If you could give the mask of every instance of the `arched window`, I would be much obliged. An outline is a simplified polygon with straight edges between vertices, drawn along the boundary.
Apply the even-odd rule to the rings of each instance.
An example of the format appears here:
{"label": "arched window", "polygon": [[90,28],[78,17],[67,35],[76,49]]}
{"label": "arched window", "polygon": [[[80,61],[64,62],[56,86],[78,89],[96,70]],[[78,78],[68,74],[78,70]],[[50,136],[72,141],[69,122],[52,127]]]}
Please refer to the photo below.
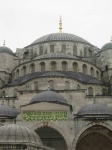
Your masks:
{"label": "arched window", "polygon": [[35,72],[35,64],[31,64],[30,67],[30,71],[31,73]]}
{"label": "arched window", "polygon": [[55,81],[51,80],[47,83],[49,83],[49,88],[50,90],[54,90],[54,82]]}
{"label": "arched window", "polygon": [[87,57],[87,49],[88,48],[84,47],[84,57]]}
{"label": "arched window", "polygon": [[14,89],[13,92],[13,97],[17,97],[17,89]]}
{"label": "arched window", "polygon": [[57,62],[53,61],[51,63],[51,71],[56,71],[56,63]]}
{"label": "arched window", "polygon": [[64,61],[62,63],[62,71],[67,71],[67,63],[68,62]]}
{"label": "arched window", "polygon": [[70,85],[68,81],[65,81],[65,90],[69,90],[70,89]]}
{"label": "arched window", "polygon": [[85,64],[83,64],[83,68],[82,69],[84,74],[87,74],[88,70],[87,72],[87,65]]}
{"label": "arched window", "polygon": [[22,75],[25,75],[26,73],[26,66],[23,66],[22,71]]}
{"label": "arched window", "polygon": [[40,63],[40,68],[41,72],[45,71],[45,63],[43,62]]}
{"label": "arched window", "polygon": [[97,69],[96,74],[97,79],[100,79],[99,72]]}
{"label": "arched window", "polygon": [[73,70],[74,72],[78,72],[78,63],[74,62],[73,65]]}
{"label": "arched window", "polygon": [[80,89],[80,85],[78,83],[77,85],[77,89]]}
{"label": "arched window", "polygon": [[16,74],[16,78],[20,77],[19,76],[19,69],[17,69]]}
{"label": "arched window", "polygon": [[34,90],[38,90],[38,82],[36,82],[38,81],[34,82]]}
{"label": "arched window", "polygon": [[42,55],[43,55],[43,47],[41,45],[39,49],[39,54]]}
{"label": "arched window", "polygon": [[102,89],[102,95],[107,95],[107,90],[106,89]]}
{"label": "arched window", "polygon": [[54,53],[54,45],[50,45],[50,53]]}
{"label": "arched window", "polygon": [[90,71],[91,76],[94,76],[94,68],[92,67],[91,66]]}
{"label": "arched window", "polygon": [[77,46],[75,44],[73,47],[73,55],[77,56]]}
{"label": "arched window", "polygon": [[66,46],[64,45],[62,45],[62,50],[60,51],[66,53]]}
{"label": "arched window", "polygon": [[94,96],[93,95],[93,89],[94,88],[90,87],[88,89],[88,95]]}

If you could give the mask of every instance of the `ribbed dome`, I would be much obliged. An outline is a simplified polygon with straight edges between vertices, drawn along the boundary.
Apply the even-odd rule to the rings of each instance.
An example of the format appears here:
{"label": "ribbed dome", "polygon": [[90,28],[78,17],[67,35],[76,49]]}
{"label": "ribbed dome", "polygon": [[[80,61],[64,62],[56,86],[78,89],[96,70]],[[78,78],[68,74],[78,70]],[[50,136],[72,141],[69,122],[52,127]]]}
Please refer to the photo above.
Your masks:
{"label": "ribbed dome", "polygon": [[41,37],[33,42],[32,44],[36,44],[45,42],[58,41],[64,41],[79,42],[89,44],[91,44],[89,42],[82,38],[78,36],[72,34],[66,33],[51,33],[53,34],[49,34]]}
{"label": "ribbed dome", "polygon": [[15,118],[19,113],[16,109],[10,106],[6,105],[0,105],[0,117],[5,118]]}
{"label": "ribbed dome", "polygon": [[27,127],[15,124],[9,124],[11,125],[7,125],[0,127],[0,143],[13,143],[11,142],[16,143],[32,143],[42,145],[42,143],[39,137],[35,132],[28,128]]}
{"label": "ribbed dome", "polygon": [[112,109],[107,106],[103,104],[89,104],[81,108],[77,114],[77,116],[82,116],[86,117],[93,116],[97,116],[101,117],[101,116],[105,117],[110,116],[112,117]]}
{"label": "ribbed dome", "polygon": [[5,46],[0,46],[0,53],[8,53],[12,55],[13,55],[13,53],[11,49]]}
{"label": "ribbed dome", "polygon": [[64,97],[61,95],[53,91],[46,91],[42,92],[36,95],[32,98],[31,103],[40,102],[55,102],[67,104],[67,103]]}
{"label": "ribbed dome", "polygon": [[101,49],[101,50],[112,49],[112,42],[108,42],[110,43],[106,43]]}

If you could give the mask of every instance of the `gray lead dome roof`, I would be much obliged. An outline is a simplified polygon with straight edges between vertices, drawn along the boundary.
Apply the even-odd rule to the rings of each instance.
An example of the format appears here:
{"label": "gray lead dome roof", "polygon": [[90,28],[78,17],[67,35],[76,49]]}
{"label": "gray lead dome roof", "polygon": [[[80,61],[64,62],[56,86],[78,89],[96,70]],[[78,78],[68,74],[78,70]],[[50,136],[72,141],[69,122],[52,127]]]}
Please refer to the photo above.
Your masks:
{"label": "gray lead dome roof", "polygon": [[15,118],[19,113],[16,109],[10,106],[6,105],[0,105],[0,117],[11,118]]}
{"label": "gray lead dome roof", "polygon": [[89,42],[82,38],[78,36],[72,34],[66,33],[51,33],[53,34],[49,34],[41,37],[36,40],[32,43],[30,44],[35,44],[47,42],[56,41],[64,41],[79,42],[89,44],[91,44]]}
{"label": "gray lead dome roof", "polygon": [[36,95],[32,98],[31,103],[42,102],[56,102],[60,103],[67,104],[67,102],[63,96],[58,93],[57,93],[53,91],[46,91],[42,92]]}
{"label": "gray lead dome roof", "polygon": [[12,55],[13,55],[13,53],[11,49],[5,46],[0,46],[0,53],[8,53]]}
{"label": "gray lead dome roof", "polygon": [[103,104],[89,104],[81,108],[77,114],[77,116],[81,116],[79,117],[83,116],[87,117],[92,116],[101,116],[105,117],[110,116],[112,117],[112,109],[107,106]]}
{"label": "gray lead dome roof", "polygon": [[108,42],[110,43],[106,43],[101,49],[101,50],[112,49],[112,42]]}
{"label": "gray lead dome roof", "polygon": [[15,124],[9,124],[11,125],[7,125],[0,127],[0,143],[13,143],[11,142],[16,143],[32,143],[42,145],[42,143],[39,137],[35,132],[28,128],[27,127]]}

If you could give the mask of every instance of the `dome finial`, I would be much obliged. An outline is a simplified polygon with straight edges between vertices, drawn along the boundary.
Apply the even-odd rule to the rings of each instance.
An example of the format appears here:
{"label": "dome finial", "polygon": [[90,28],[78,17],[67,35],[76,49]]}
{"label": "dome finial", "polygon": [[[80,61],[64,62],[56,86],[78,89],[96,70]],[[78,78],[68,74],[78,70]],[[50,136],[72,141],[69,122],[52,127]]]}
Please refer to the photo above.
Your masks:
{"label": "dome finial", "polygon": [[59,33],[62,33],[62,17],[60,16],[59,29]]}
{"label": "dome finial", "polygon": [[5,46],[5,41],[4,39],[3,46]]}
{"label": "dome finial", "polygon": [[112,42],[112,37],[111,35],[110,42]]}

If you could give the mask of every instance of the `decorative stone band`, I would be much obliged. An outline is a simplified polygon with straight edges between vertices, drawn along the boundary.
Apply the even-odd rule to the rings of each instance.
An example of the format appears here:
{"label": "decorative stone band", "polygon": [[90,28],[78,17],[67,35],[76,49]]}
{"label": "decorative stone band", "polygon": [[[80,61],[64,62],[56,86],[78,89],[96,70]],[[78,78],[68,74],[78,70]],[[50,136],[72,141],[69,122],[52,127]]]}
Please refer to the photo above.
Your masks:
{"label": "decorative stone band", "polygon": [[37,111],[39,112],[30,111],[32,112],[23,112],[23,120],[30,121],[52,121],[50,120],[56,121],[60,121],[67,120],[68,116],[67,112],[65,111],[54,111],[52,112],[50,111],[46,112],[48,111],[45,112],[41,111],[43,112]]}

